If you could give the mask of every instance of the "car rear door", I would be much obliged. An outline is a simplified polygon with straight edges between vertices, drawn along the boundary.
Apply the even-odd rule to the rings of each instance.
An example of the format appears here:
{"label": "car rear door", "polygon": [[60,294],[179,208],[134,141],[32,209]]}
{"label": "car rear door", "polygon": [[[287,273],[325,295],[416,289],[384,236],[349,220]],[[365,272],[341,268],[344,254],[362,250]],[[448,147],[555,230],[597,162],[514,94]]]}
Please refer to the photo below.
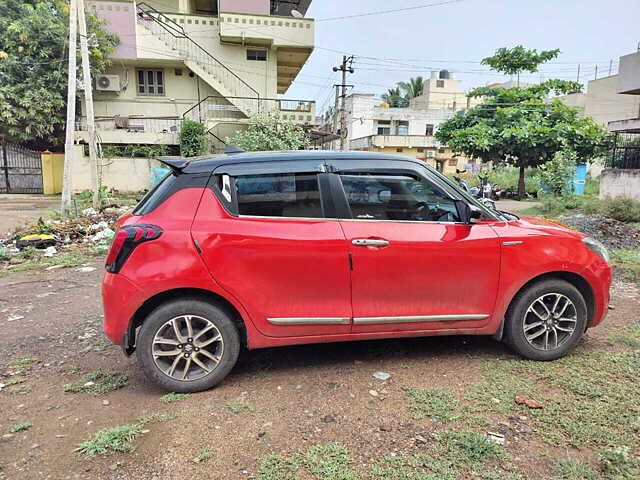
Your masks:
{"label": "car rear door", "polygon": [[487,323],[493,310],[498,286],[500,255],[499,238],[488,224],[461,224],[450,187],[436,177],[430,178],[428,169],[409,162],[390,162],[386,165],[361,161],[355,162],[333,161],[329,165],[339,177],[349,212],[341,222],[352,258],[351,280],[354,333],[417,330],[456,330],[477,328]]}
{"label": "car rear door", "polygon": [[213,173],[209,191],[205,193],[192,228],[192,235],[201,247],[202,256],[215,280],[247,309],[256,327],[265,335],[277,337],[340,334],[349,333],[351,320],[349,261],[344,235],[337,219],[327,218],[330,206],[320,194],[324,167],[316,162],[280,162],[270,163],[239,164],[221,167]]}

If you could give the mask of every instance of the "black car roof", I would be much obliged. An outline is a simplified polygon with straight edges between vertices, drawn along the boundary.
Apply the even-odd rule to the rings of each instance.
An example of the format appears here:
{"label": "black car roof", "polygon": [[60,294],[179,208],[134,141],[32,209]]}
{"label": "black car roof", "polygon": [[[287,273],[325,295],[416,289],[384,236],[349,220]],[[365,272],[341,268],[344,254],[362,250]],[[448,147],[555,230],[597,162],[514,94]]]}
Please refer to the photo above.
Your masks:
{"label": "black car roof", "polygon": [[210,172],[223,165],[262,162],[293,161],[317,161],[318,159],[329,160],[370,160],[377,161],[386,160],[419,163],[415,158],[391,154],[361,151],[335,151],[313,150],[302,150],[298,151],[284,151],[250,152],[211,157],[205,156],[192,158],[170,157],[161,157],[157,159],[173,169],[186,173],[205,173]]}

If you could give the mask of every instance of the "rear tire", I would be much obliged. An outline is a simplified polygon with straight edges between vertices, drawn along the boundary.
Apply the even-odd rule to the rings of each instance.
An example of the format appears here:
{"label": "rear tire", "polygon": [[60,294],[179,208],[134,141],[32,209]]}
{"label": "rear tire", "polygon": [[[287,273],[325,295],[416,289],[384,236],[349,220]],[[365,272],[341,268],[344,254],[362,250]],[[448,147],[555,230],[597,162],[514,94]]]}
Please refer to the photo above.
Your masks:
{"label": "rear tire", "polygon": [[139,361],[146,376],[166,391],[185,393],[202,391],[212,388],[225,378],[237,362],[241,344],[238,330],[229,315],[222,309],[204,300],[195,298],[186,298],[161,305],[151,312],[143,322],[136,344],[136,350]]}
{"label": "rear tire", "polygon": [[519,354],[529,359],[541,361],[554,360],[563,356],[575,347],[580,340],[586,328],[587,320],[587,310],[585,301],[581,293],[572,284],[560,279],[549,279],[536,282],[517,294],[510,306],[505,317],[505,341]]}

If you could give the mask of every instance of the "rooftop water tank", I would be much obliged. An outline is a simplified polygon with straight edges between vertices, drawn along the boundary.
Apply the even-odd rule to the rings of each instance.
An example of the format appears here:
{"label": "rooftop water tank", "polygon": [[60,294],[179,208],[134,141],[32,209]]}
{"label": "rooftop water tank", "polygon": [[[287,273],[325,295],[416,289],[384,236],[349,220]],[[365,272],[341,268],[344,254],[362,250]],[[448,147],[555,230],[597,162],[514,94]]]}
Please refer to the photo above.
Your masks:
{"label": "rooftop water tank", "polygon": [[445,80],[450,78],[450,74],[448,70],[444,69],[439,72],[439,78],[441,79],[445,79]]}

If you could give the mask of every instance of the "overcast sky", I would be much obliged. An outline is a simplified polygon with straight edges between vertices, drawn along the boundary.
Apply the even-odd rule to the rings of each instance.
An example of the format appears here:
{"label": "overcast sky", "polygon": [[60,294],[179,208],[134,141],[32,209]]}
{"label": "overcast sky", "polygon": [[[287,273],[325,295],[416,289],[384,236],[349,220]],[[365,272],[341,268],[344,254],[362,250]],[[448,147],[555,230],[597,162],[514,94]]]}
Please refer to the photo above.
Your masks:
{"label": "overcast sky", "polygon": [[521,44],[528,48],[547,49],[559,48],[561,53],[557,60],[542,67],[541,73],[521,76],[524,81],[539,81],[541,76],[576,80],[579,63],[581,83],[594,78],[596,64],[599,77],[608,75],[610,59],[614,60],[613,73],[617,72],[618,57],[635,52],[640,41],[640,0],[461,0],[454,3],[407,11],[339,20],[321,20],[335,17],[422,5],[447,0],[314,0],[305,16],[316,19],[316,49],[287,93],[285,98],[312,99],[318,101],[318,113],[333,102],[332,84],[338,83],[339,73],[333,73],[331,68],[340,63],[342,51],[358,56],[354,64],[357,73],[348,76],[348,83],[355,84],[355,92],[380,94],[397,82],[419,75],[427,76],[430,70],[449,69],[462,81],[464,90],[509,78],[495,74],[479,64],[481,59],[491,54],[499,47]]}

